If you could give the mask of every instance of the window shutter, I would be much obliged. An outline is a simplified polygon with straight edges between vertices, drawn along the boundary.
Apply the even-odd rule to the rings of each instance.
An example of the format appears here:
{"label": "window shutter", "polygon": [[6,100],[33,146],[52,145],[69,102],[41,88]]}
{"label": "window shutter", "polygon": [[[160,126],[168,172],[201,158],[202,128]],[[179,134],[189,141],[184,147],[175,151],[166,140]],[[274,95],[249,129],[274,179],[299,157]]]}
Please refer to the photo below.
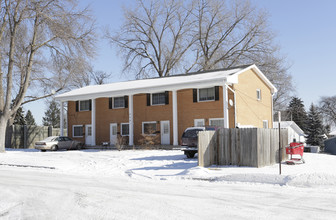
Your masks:
{"label": "window shutter", "polygon": [[197,102],[197,89],[193,89],[193,102]]}
{"label": "window shutter", "polygon": [[128,108],[128,96],[124,96],[124,97],[125,105],[124,103],[125,108]]}
{"label": "window shutter", "polygon": [[150,106],[151,105],[150,100],[151,96],[150,98],[151,94],[147,93],[147,106]]}
{"label": "window shutter", "polygon": [[109,99],[109,109],[112,109],[113,108],[112,101],[113,101],[111,97]]}
{"label": "window shutter", "polygon": [[169,103],[169,91],[165,91],[165,104],[168,105]]}
{"label": "window shutter", "polygon": [[218,101],[219,99],[219,86],[215,86],[215,100]]}
{"label": "window shutter", "polygon": [[76,112],[80,111],[79,110],[79,101],[76,101]]}
{"label": "window shutter", "polygon": [[89,109],[91,112],[92,108],[92,100],[90,98],[89,103]]}

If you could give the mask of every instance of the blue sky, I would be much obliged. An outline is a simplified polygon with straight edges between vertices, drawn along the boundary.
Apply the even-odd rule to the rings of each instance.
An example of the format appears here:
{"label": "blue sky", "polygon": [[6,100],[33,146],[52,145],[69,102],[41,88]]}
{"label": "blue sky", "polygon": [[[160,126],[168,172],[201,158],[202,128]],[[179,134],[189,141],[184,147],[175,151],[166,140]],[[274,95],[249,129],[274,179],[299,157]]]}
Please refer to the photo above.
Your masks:
{"label": "blue sky", "polygon": [[[307,110],[312,102],[317,104],[321,96],[331,96],[336,95],[335,85],[336,79],[336,74],[334,66],[336,63],[336,1],[332,0],[322,0],[318,1],[306,0],[251,0],[258,7],[266,9],[269,13],[270,28],[277,34],[276,42],[282,47],[282,53],[287,56],[288,60],[292,65],[289,71],[293,77],[296,92],[295,94],[303,100]],[[80,0],[81,6],[90,5],[93,14],[96,18],[100,34],[102,28],[108,27],[113,30],[119,28],[122,23],[123,15],[122,7],[133,3],[135,1],[129,0],[125,0],[121,1],[117,0]],[[114,74],[109,82],[124,81],[130,78],[121,75],[122,65],[122,57],[118,57],[117,52],[115,48],[111,48],[107,40],[99,39],[98,48],[98,54],[96,58],[93,62],[96,70],[102,70]],[[42,118],[47,108],[44,101],[32,103],[24,106],[25,110],[31,110],[38,124],[41,124]]]}
{"label": "blue sky", "polygon": [[335,40],[336,32],[336,15],[335,11],[336,5],[336,1],[328,0],[315,1],[307,0],[284,0],[280,1],[260,0],[254,0],[253,2],[260,7],[264,8],[270,12],[270,26],[277,34],[277,42],[281,45],[283,54],[287,55],[289,61],[292,65],[290,72],[293,77],[296,90],[296,95],[304,100],[307,109],[313,101],[316,105],[321,96],[330,96],[335,95],[335,87],[336,75],[333,67],[336,62],[336,44]]}

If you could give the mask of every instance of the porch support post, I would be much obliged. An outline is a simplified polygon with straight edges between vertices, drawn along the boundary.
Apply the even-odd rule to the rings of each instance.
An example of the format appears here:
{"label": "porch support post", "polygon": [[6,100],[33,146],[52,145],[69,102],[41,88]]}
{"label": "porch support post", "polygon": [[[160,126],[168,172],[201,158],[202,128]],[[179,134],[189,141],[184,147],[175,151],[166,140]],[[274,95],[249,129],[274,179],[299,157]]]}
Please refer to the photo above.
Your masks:
{"label": "porch support post", "polygon": [[64,109],[63,111],[64,106],[64,102],[62,100],[60,103],[60,135],[63,136],[64,136]]}
{"label": "porch support post", "polygon": [[228,110],[228,91],[226,81],[224,81],[223,88],[223,105],[224,121],[224,128],[229,128],[229,120],[228,115],[229,117]]}
{"label": "porch support post", "polygon": [[92,99],[92,105],[91,118],[92,134],[92,145],[95,146],[96,144],[96,99]]}
{"label": "porch support post", "polygon": [[129,102],[129,146],[133,146],[134,144],[134,124],[133,107],[133,95],[129,95],[129,100],[128,98]]}
{"label": "porch support post", "polygon": [[175,90],[173,91],[172,92],[173,109],[173,145],[176,146],[178,145],[178,119],[177,102],[177,91]]}

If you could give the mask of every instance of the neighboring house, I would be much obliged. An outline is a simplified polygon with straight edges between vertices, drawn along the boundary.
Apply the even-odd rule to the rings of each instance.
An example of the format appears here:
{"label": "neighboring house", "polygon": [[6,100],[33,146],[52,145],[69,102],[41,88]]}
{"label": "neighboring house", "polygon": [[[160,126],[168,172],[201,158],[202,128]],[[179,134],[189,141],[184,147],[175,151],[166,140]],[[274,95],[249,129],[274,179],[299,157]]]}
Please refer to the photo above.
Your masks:
{"label": "neighboring house", "polygon": [[336,137],[336,130],[332,130],[327,136],[330,138],[335,137]]}
{"label": "neighboring house", "polygon": [[331,154],[336,155],[336,137],[331,137],[333,138],[330,138],[324,141],[324,150],[326,153],[330,153]]}
{"label": "neighboring house", "polygon": [[[258,127],[272,127],[273,95],[277,90],[255,64],[227,69],[222,69],[203,72],[179,75],[161,78],[146,79],[89,86],[78,89],[56,96],[56,100],[60,101],[62,106],[67,102],[68,135],[73,138],[82,141],[89,145],[99,145],[104,142],[116,143],[118,135],[127,137],[130,145],[138,144],[143,135],[160,135],[158,144],[178,145],[181,136],[186,127],[211,125],[213,126],[232,127],[248,125]],[[61,118],[65,117],[62,111]]]}
{"label": "neighboring house", "polygon": [[[293,141],[295,138],[296,142],[300,142],[304,143],[305,141],[305,135],[303,130],[293,121],[281,121],[280,124],[280,128],[287,128],[288,130],[288,143],[294,142]],[[278,122],[273,122],[273,128],[278,128]]]}

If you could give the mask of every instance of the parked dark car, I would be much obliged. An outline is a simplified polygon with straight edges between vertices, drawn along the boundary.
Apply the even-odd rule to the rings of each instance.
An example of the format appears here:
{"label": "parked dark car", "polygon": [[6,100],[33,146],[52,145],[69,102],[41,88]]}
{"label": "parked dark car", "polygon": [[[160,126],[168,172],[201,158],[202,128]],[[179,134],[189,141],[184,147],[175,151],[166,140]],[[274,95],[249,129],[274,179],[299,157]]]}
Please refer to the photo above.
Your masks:
{"label": "parked dark car", "polygon": [[186,129],[182,135],[181,142],[182,150],[187,157],[188,158],[193,158],[198,151],[198,134],[200,131],[211,130],[216,130],[216,128],[214,127],[190,127]]}
{"label": "parked dark car", "polygon": [[77,150],[81,149],[83,145],[82,143],[71,139],[71,138],[64,136],[52,136],[40,141],[35,143],[35,149],[41,150],[43,152],[47,150],[58,151],[56,150],[62,149],[69,150],[73,149],[77,149]]}

